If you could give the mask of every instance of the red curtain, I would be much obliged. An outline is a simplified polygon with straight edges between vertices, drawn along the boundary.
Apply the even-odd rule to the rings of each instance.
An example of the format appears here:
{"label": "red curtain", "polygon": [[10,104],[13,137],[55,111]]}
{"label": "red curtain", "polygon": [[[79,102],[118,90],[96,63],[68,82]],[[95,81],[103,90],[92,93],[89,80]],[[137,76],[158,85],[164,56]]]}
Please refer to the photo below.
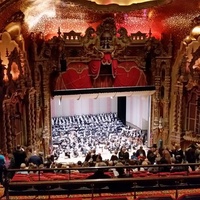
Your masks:
{"label": "red curtain", "polygon": [[89,62],[89,72],[90,76],[94,79],[98,78],[100,72],[101,60],[93,60]]}
{"label": "red curtain", "polygon": [[123,62],[119,63],[119,64],[116,70],[116,77],[114,81],[114,87],[135,86],[143,86],[147,85],[146,77],[143,71],[137,67],[136,63],[134,62],[130,62],[126,61],[128,62]]}
{"label": "red curtain", "polygon": [[106,53],[101,60],[94,60],[90,61],[89,66],[90,71],[89,69],[90,76],[94,79],[98,78],[99,76],[101,65],[111,65],[112,67],[112,76],[115,77],[117,67],[118,63],[116,59],[112,59],[112,57],[110,53]]}
{"label": "red curtain", "polygon": [[[117,59],[113,61],[110,54],[105,54],[103,59],[101,60],[94,60],[90,62],[88,67],[88,64],[79,62],[80,63],[70,63],[66,72],[62,73],[57,80],[56,86],[56,90],[71,89],[77,89],[90,88],[94,87],[92,81],[93,80],[97,80],[99,76],[101,65],[112,65],[112,76],[114,79],[113,87],[139,86],[143,86],[147,85],[146,77],[144,73],[141,69],[139,69],[135,62],[124,62],[118,63]],[[102,82],[108,80],[105,78],[101,78],[102,83],[98,85],[99,88],[99,85],[106,87],[108,84]]]}
{"label": "red curtain", "polygon": [[59,89],[75,89],[88,88],[92,88],[92,85],[91,80],[89,74],[88,65],[80,62],[81,63],[71,63],[68,65],[68,69],[63,73],[61,74],[57,81],[56,87],[57,91]]}

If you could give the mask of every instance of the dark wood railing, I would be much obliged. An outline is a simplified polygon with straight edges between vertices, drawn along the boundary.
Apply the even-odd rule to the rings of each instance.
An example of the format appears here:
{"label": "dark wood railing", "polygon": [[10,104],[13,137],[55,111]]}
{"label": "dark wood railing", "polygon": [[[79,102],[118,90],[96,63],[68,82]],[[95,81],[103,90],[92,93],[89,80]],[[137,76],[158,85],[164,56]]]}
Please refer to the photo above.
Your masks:
{"label": "dark wood railing", "polygon": [[[9,196],[34,195],[34,196],[41,195],[58,195],[65,194],[69,195],[74,194],[91,194],[91,199],[93,199],[95,193],[116,193],[131,192],[135,199],[138,191],[163,190],[167,190],[171,189],[175,190],[175,196],[178,197],[178,192],[180,189],[191,188],[200,188],[200,172],[188,172],[188,166],[195,165],[199,165],[195,163],[193,164],[185,164],[163,165],[152,165],[144,166],[140,165],[126,166],[121,167],[117,166],[105,167],[86,167],[71,168],[39,169],[8,169],[4,171],[5,181],[5,195],[7,200],[9,200]],[[86,170],[95,171],[100,169],[106,171],[106,173],[113,168],[125,168],[128,174],[128,177],[122,178],[91,179],[87,179],[86,177],[79,179],[74,179],[72,171],[77,170],[82,171]],[[28,181],[11,179],[8,178],[10,173],[16,173],[21,171],[34,171],[38,173],[33,175],[38,178],[37,179]],[[52,174],[62,175],[58,172],[63,170],[67,172],[65,178],[62,180],[44,180],[43,178],[46,173],[51,178],[51,172]],[[168,167],[172,168],[174,166],[180,166],[185,169],[185,171],[179,172],[160,172],[158,171],[164,167]],[[158,172],[151,173],[145,172],[132,172],[131,169],[140,168],[142,167],[151,168],[157,168]],[[27,177],[32,176],[31,174],[27,174]],[[85,174],[80,172],[76,174]]]}

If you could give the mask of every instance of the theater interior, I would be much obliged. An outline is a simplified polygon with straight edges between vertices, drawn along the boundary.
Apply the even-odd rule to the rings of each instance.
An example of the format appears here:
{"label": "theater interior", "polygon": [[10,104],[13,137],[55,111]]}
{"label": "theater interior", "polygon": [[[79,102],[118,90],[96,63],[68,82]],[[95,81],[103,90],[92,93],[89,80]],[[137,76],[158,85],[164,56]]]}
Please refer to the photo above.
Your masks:
{"label": "theater interior", "polygon": [[[15,151],[17,146],[30,149],[34,152],[41,152],[46,161],[52,153],[59,162],[65,162],[61,159],[69,159],[73,158],[80,162],[80,157],[86,159],[87,154],[91,149],[101,151],[103,157],[108,151],[110,156],[117,150],[125,148],[129,150],[130,155],[140,146],[157,151],[157,147],[179,148],[183,150],[194,147],[199,150],[200,144],[200,16],[200,2],[195,0],[46,0],[0,0],[0,150],[0,154],[7,155]],[[162,174],[158,173],[136,173],[129,179],[122,178],[107,180],[109,174],[103,174],[106,180],[87,180],[86,176],[91,174],[78,173],[74,174],[69,166],[68,172],[53,179],[55,173],[42,174],[44,169],[40,170],[38,174],[15,175],[15,181],[10,181],[6,169],[4,176],[5,181],[0,180],[5,189],[4,195],[6,200],[10,199],[9,195],[50,195],[59,195],[63,194],[68,197],[72,194],[90,194],[89,199],[94,199],[94,194],[99,195],[98,200],[102,199],[100,194],[113,192],[110,188],[103,191],[99,184],[112,183],[119,184],[116,190],[124,188],[120,185],[132,184],[127,192],[131,192],[131,197],[117,199],[136,199],[137,191],[168,190],[176,190],[172,197],[163,197],[157,199],[177,199],[181,200],[190,199],[199,199],[199,196],[178,198],[181,189],[193,188],[199,195],[200,180],[200,170],[195,175],[194,166],[199,169],[191,160],[190,165],[183,163],[179,164],[186,171],[177,174],[169,173]],[[131,166],[126,166],[126,173],[130,175]],[[88,186],[87,190],[82,190],[82,184]],[[99,164],[98,173],[101,168],[106,166]],[[0,176],[2,179],[2,168],[0,168]],[[157,198],[137,198],[142,199],[155,199]],[[72,200],[82,200],[82,198],[76,198]]]}
{"label": "theater interior", "polygon": [[131,0],[127,1],[113,0],[34,0],[0,0],[0,30],[1,34],[0,41],[0,125],[1,129],[0,136],[0,147],[3,152],[10,153],[18,143],[24,146],[30,146],[34,149],[42,151],[47,155],[52,147],[52,117],[65,117],[73,115],[99,114],[114,112],[125,125],[132,125],[140,130],[145,129],[147,133],[147,145],[157,144],[161,140],[164,145],[172,146],[175,142],[184,149],[191,143],[200,143],[200,91],[199,86],[200,58],[200,17],[199,13],[200,5],[196,0],[187,1],[183,0]]}

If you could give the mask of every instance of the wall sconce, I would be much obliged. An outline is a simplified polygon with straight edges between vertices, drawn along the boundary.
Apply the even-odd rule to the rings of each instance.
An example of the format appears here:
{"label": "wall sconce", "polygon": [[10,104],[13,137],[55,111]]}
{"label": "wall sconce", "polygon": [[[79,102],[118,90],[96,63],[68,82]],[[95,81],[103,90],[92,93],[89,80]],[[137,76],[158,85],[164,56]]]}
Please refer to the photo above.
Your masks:
{"label": "wall sconce", "polygon": [[158,126],[159,132],[162,132],[163,130],[163,118],[161,117],[159,118],[159,122]]}

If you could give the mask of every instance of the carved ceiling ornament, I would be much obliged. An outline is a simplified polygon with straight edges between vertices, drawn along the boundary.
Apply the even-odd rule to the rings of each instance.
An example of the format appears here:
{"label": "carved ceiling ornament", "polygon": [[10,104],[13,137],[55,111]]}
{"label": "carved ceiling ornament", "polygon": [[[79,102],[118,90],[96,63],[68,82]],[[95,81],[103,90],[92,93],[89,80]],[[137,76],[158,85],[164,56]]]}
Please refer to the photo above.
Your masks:
{"label": "carved ceiling ornament", "polygon": [[200,16],[198,17],[196,17],[193,21],[194,27],[191,31],[189,35],[185,37],[185,38],[182,42],[180,50],[181,53],[182,51],[185,56],[184,59],[183,58],[185,64],[184,69],[181,69],[179,78],[178,83],[183,84],[181,83],[186,83],[185,86],[186,90],[191,90],[199,84],[200,66],[200,26],[199,22]]}
{"label": "carved ceiling ornament", "polygon": [[[174,116],[176,112],[179,114],[175,117],[178,119],[174,127],[180,130],[176,132],[181,141],[182,138],[184,144],[184,141],[189,142],[200,142],[198,119],[199,117],[199,111],[197,107],[196,102],[200,93],[199,87],[200,79],[200,20],[200,16],[195,18],[192,22],[194,26],[190,32],[190,34],[185,37],[182,42],[179,52],[179,57],[176,57],[182,62],[176,62],[179,63],[177,67],[178,71],[177,72],[178,76],[176,88],[177,90],[177,94],[174,99],[176,103],[177,110],[174,110]],[[184,121],[187,123],[183,126],[180,122]],[[194,118],[195,120],[193,125],[191,119]]]}

